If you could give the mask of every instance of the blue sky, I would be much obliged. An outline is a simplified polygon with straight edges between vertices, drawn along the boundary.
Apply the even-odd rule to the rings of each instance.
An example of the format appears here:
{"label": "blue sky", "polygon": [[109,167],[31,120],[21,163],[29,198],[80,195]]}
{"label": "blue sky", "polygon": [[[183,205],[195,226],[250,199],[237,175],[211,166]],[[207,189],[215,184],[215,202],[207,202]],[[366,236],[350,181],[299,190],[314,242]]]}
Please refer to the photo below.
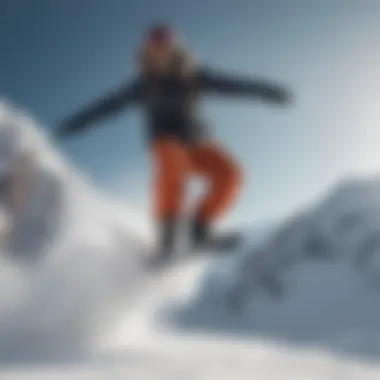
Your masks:
{"label": "blue sky", "polygon": [[[48,129],[63,117],[118,84],[134,73],[133,56],[144,29],[154,20],[167,20],[175,26],[183,38],[193,49],[200,60],[216,67],[275,79],[292,87],[296,98],[295,105],[289,109],[274,109],[270,106],[247,100],[242,102],[233,99],[209,100],[205,105],[205,117],[212,126],[215,136],[231,149],[243,164],[246,174],[246,186],[238,205],[230,217],[234,220],[254,221],[285,215],[299,205],[312,199],[337,179],[351,174],[373,172],[380,168],[380,49],[380,2],[376,0],[191,0],[32,0],[3,0],[0,18],[0,75],[1,93],[15,103],[32,112]],[[134,109],[108,121],[88,135],[60,147],[74,164],[88,174],[98,185],[147,212],[151,167],[140,113]]]}

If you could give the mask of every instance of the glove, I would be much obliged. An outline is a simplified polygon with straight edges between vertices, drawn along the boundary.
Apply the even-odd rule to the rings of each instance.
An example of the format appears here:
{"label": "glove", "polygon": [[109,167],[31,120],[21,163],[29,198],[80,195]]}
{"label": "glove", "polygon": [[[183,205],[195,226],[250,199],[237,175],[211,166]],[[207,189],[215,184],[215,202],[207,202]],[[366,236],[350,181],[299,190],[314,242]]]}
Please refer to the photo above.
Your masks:
{"label": "glove", "polygon": [[291,97],[290,92],[285,89],[285,88],[278,86],[270,85],[266,85],[263,90],[262,95],[263,100],[270,101],[268,102],[275,103],[285,105],[290,103],[291,101]]}

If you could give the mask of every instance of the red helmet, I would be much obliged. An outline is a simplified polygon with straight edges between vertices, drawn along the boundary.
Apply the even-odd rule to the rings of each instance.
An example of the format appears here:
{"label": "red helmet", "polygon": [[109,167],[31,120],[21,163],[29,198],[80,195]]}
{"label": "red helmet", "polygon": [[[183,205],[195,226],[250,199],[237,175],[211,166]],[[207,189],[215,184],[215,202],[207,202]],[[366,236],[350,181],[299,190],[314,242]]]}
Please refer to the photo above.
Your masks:
{"label": "red helmet", "polygon": [[167,25],[163,23],[159,23],[161,24],[156,24],[149,28],[147,36],[147,43],[162,44],[169,44],[173,41],[174,37],[174,34],[171,28]]}

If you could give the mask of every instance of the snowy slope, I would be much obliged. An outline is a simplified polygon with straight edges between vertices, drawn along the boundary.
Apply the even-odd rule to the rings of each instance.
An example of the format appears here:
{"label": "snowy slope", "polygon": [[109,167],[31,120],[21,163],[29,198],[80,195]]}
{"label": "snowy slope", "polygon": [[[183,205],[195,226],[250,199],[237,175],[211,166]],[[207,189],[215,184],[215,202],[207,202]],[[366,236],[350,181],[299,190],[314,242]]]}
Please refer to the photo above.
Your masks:
{"label": "snowy slope", "polygon": [[188,305],[169,308],[167,312],[174,325],[182,329],[233,337],[270,340],[297,347],[317,347],[326,351],[378,361],[380,357],[380,205],[380,182],[378,178],[362,178],[341,183],[310,208],[284,221],[264,244],[259,247],[243,250],[238,260],[234,258],[218,264],[210,274],[206,276],[200,289]]}
{"label": "snowy slope", "polygon": [[[34,174],[39,183],[10,250],[1,247],[0,304],[0,379],[170,379],[253,379],[353,379],[369,380],[379,378],[380,367],[377,363],[380,350],[378,293],[374,291],[365,266],[352,266],[359,252],[376,251],[376,231],[376,181],[345,183],[319,205],[285,222],[269,239],[262,240],[254,255],[250,250],[236,258],[215,261],[203,258],[171,268],[161,276],[150,277],[143,271],[141,258],[147,248],[135,226],[136,216],[120,205],[106,199],[62,159],[30,118],[3,104],[0,108],[0,129],[11,124],[17,136],[35,148],[37,161]],[[246,301],[266,284],[263,273],[286,284],[285,299],[270,299],[260,292],[251,309]],[[247,309],[243,314],[231,313],[224,301],[231,290],[243,291]],[[342,234],[333,230],[337,222]],[[37,225],[39,233],[29,229]],[[317,263],[309,257],[322,258]],[[333,263],[325,258],[338,258]]]}

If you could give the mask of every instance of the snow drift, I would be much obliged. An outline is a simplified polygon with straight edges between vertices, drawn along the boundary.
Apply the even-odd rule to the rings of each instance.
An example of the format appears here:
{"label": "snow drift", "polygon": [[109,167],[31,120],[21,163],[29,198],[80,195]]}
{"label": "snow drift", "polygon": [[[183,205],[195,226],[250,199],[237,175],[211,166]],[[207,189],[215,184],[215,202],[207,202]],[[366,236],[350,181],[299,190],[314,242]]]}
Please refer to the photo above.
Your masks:
{"label": "snow drift", "polygon": [[133,295],[141,279],[139,273],[144,248],[141,240],[133,231],[125,209],[109,203],[93,189],[90,183],[69,167],[60,156],[35,122],[28,116],[8,104],[0,103],[0,139],[2,144],[10,149],[17,155],[19,146],[26,146],[32,151],[35,162],[33,176],[36,186],[29,200],[27,210],[17,222],[16,232],[8,247],[0,246],[0,361],[39,358],[51,356],[76,355],[89,348],[102,327],[114,317],[118,307],[124,306],[129,296]]}

